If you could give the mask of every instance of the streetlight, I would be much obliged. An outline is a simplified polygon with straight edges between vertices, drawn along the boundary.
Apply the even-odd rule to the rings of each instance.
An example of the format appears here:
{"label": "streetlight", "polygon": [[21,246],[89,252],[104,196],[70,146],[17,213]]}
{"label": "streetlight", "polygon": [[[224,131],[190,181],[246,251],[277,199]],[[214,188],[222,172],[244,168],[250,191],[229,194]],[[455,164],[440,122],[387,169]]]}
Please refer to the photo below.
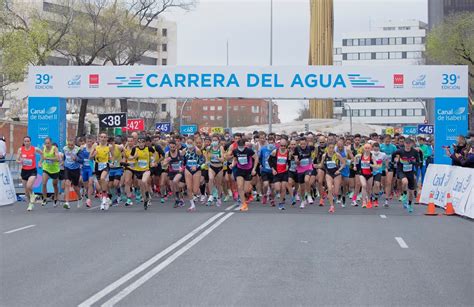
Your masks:
{"label": "streetlight", "polygon": [[[272,66],[273,62],[273,0],[270,0],[270,66]],[[269,133],[273,132],[272,131],[273,110],[273,101],[271,98],[269,101],[269,108],[268,106],[269,114]]]}
{"label": "streetlight", "polygon": [[350,113],[349,112],[350,122],[350,134],[353,135],[353,131],[352,118],[352,110],[349,104],[347,103],[345,103],[344,106],[345,109],[347,107],[348,108]]}
{"label": "streetlight", "polygon": [[[227,131],[229,128],[229,100],[227,96],[226,101],[226,125]],[[226,46],[226,64],[228,67],[229,63],[229,43],[227,39]]]}
{"label": "streetlight", "polygon": [[183,125],[183,111],[185,106],[189,100],[190,99],[186,98],[183,103],[180,111],[180,128],[181,130],[181,126]]}

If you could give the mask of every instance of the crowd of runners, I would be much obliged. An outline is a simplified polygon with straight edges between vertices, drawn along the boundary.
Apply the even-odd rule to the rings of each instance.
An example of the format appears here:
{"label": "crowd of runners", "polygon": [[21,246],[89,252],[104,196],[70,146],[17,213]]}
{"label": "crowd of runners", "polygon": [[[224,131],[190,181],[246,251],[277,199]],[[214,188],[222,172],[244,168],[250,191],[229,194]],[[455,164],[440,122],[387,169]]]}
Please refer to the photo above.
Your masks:
{"label": "crowd of runners", "polygon": [[[60,203],[66,209],[70,209],[72,190],[77,196],[77,207],[91,207],[93,199],[99,198],[101,210],[108,210],[112,206],[132,206],[140,204],[147,211],[152,201],[164,203],[170,199],[176,208],[186,206],[188,211],[196,211],[196,205],[221,206],[223,202],[235,202],[242,211],[247,211],[249,203],[258,203],[284,210],[288,206],[297,206],[302,209],[309,205],[329,206],[329,212],[334,214],[336,207],[357,206],[369,209],[381,205],[388,207],[392,199],[400,200],[408,212],[413,212],[413,204],[433,152],[430,140],[420,136],[414,139],[406,138],[401,135],[381,135],[359,136],[318,135],[312,133],[284,135],[256,131],[252,134],[214,135],[197,134],[189,136],[138,133],[134,132],[127,136],[110,137],[103,133],[68,139],[65,148],[59,148],[50,138],[46,138],[41,148],[34,148],[28,136],[24,137],[23,147],[19,148],[17,162],[21,164],[21,175],[28,204],[27,211],[32,211],[38,198],[32,191],[38,173],[37,169],[42,169],[42,207],[52,202],[55,207]],[[54,193],[48,193],[48,184],[52,186]]]}

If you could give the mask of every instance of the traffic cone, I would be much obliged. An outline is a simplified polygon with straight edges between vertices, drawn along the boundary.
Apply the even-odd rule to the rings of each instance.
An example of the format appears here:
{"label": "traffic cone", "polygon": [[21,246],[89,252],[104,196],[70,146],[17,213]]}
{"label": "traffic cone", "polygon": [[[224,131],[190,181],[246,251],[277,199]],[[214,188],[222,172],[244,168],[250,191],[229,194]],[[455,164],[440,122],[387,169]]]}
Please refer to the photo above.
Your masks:
{"label": "traffic cone", "polygon": [[69,201],[77,201],[79,199],[76,192],[75,193],[74,189],[71,189],[69,192]]}
{"label": "traffic cone", "polygon": [[455,215],[455,212],[452,203],[451,198],[451,194],[449,193],[447,193],[447,201],[444,215],[450,216],[451,215]]}
{"label": "traffic cone", "polygon": [[426,213],[425,214],[425,215],[432,216],[437,216],[436,210],[433,198],[433,193],[431,192],[429,197],[429,201]]}

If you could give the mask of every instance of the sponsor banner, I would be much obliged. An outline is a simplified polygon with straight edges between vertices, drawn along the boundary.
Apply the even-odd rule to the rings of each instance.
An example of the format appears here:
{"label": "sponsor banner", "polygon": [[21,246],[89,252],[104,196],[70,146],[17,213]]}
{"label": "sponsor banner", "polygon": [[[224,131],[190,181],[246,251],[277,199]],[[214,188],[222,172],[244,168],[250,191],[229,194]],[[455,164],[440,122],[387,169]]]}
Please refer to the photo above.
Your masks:
{"label": "sponsor banner", "polygon": [[428,167],[423,184],[420,200],[421,203],[428,204],[429,200],[429,194],[433,193],[434,204],[439,207],[445,208],[447,197],[447,192],[451,193],[451,198],[456,214],[469,217],[474,219],[474,202],[472,197],[472,193],[474,189],[474,169],[462,167],[436,164],[430,164]]}
{"label": "sponsor banner", "polygon": [[180,134],[185,134],[190,135],[195,133],[199,130],[198,129],[197,125],[182,125],[180,128]]}
{"label": "sponsor banner", "polygon": [[[66,100],[62,98],[52,97],[28,97],[28,134],[31,138],[32,145],[41,149],[43,148],[44,140],[46,137],[50,137],[53,143],[57,143],[60,151],[66,144]],[[41,193],[41,183],[42,169],[38,167],[38,175],[34,185],[34,193]],[[47,186],[48,193],[52,193],[53,189],[52,184],[50,179]],[[40,155],[37,154],[37,162],[40,162]]]}
{"label": "sponsor banner", "polygon": [[161,132],[166,133],[170,133],[172,129],[171,123],[169,122],[164,122],[160,123],[155,123],[155,130],[159,130]]}
{"label": "sponsor banner", "polygon": [[12,176],[7,163],[0,163],[0,206],[12,204],[16,202],[17,198]]}
{"label": "sponsor banner", "polygon": [[435,98],[435,128],[436,132],[434,136],[435,146],[435,150],[434,155],[436,164],[451,164],[451,159],[446,154],[443,146],[449,146],[457,142],[457,137],[460,135],[466,135],[468,130],[468,98]]}
{"label": "sponsor banner", "polygon": [[86,98],[98,98],[102,97],[113,98],[133,97],[140,98],[212,98],[217,97],[244,98],[364,98],[368,97],[379,98],[385,97],[404,98],[468,97],[468,66],[409,66],[275,66],[60,66],[33,66],[29,68],[29,96],[57,96],[67,98],[81,97]]}

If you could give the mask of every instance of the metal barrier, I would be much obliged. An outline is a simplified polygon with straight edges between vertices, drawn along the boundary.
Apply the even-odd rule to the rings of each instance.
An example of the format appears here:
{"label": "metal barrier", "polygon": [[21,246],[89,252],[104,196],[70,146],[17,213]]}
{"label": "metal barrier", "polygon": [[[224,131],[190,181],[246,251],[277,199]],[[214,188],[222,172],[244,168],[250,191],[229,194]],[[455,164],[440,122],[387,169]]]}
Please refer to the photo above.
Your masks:
{"label": "metal barrier", "polygon": [[17,195],[25,193],[24,189],[20,175],[21,171],[21,166],[20,164],[16,162],[16,158],[15,154],[10,154],[12,155],[7,155],[3,161],[1,162],[8,164],[8,166],[10,170],[11,175],[13,179],[15,190]]}

